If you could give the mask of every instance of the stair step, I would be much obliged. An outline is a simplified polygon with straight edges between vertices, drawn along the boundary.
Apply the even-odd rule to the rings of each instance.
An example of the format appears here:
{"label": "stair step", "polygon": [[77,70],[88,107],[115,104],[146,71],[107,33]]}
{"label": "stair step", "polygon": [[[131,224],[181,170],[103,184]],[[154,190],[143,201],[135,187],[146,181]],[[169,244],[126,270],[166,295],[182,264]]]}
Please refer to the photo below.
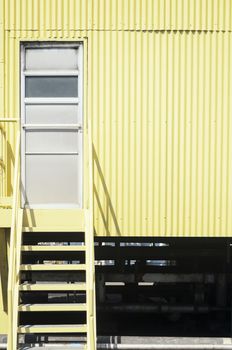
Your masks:
{"label": "stair step", "polygon": [[85,291],[86,289],[86,284],[84,283],[51,283],[53,284],[47,283],[35,283],[37,284],[25,283],[27,284],[22,284],[19,286],[19,290],[22,291]]}
{"label": "stair step", "polygon": [[66,226],[44,226],[28,227],[24,227],[22,228],[22,232],[26,233],[31,232],[84,232],[85,228],[82,223],[80,225]]}
{"label": "stair step", "polygon": [[28,208],[24,209],[23,232],[81,232],[85,230],[85,214],[86,210],[82,208],[67,208],[57,209],[53,208],[48,209],[36,208],[32,209]]}
{"label": "stair step", "polygon": [[21,251],[28,251],[26,252],[33,251],[52,251],[50,252],[59,251],[85,251],[86,249],[87,248],[83,245],[64,246],[60,245],[25,245],[21,247]]}
{"label": "stair step", "polygon": [[75,270],[84,271],[86,270],[86,265],[84,264],[22,264],[24,265],[20,265],[20,270],[23,271],[71,271]]}
{"label": "stair step", "polygon": [[45,303],[47,304],[23,304],[19,305],[18,310],[19,311],[25,312],[30,311],[36,311],[34,312],[41,311],[45,312],[54,311],[85,311],[88,309],[87,308],[86,304],[70,303],[57,303],[51,304]]}
{"label": "stair step", "polygon": [[27,325],[19,326],[18,329],[18,333],[28,334],[28,333],[32,334],[37,333],[86,333],[87,331],[87,325],[85,324],[66,324],[64,325]]}
{"label": "stair step", "polygon": [[39,350],[39,348],[42,350],[80,350],[85,350],[87,349],[87,345],[85,344],[72,344],[70,345],[66,343],[63,345],[59,343],[58,344],[52,343],[52,345],[48,346],[45,345],[41,346],[39,345],[35,346],[31,346],[31,344],[25,345],[17,349],[20,350]]}

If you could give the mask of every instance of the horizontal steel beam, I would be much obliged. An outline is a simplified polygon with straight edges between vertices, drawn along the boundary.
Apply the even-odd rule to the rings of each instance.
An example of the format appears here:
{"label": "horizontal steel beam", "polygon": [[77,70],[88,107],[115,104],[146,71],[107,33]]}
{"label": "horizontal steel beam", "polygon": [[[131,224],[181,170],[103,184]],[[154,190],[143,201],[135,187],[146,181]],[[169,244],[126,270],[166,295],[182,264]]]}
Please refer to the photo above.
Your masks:
{"label": "horizontal steel beam", "polygon": [[144,246],[118,246],[114,247],[106,246],[95,246],[95,259],[124,259],[122,260],[130,259],[139,259],[143,258],[147,260],[152,259],[171,259],[186,258],[190,259],[195,258],[199,259],[210,258],[219,258],[226,259],[225,248],[219,250],[216,246],[209,248],[189,247],[185,249],[182,247],[168,246],[164,247]]}
{"label": "horizontal steel beam", "polygon": [[[175,344],[138,344],[115,344],[101,343],[97,345],[97,349],[102,350],[129,350],[232,350],[232,344]],[[54,343],[55,344],[47,344],[41,347],[45,349],[50,348],[57,348],[57,346],[61,346],[61,344],[58,345]],[[7,349],[7,343],[0,343],[0,349],[3,350]],[[71,347],[73,349],[81,349],[80,345],[76,344],[72,344]],[[67,344],[63,344],[63,346],[67,347]]]}
{"label": "horizontal steel beam", "polygon": [[[97,349],[102,350],[118,350],[171,350],[232,350],[232,345],[222,344],[97,344]],[[47,345],[41,348],[45,348],[43,349],[57,347],[57,344],[45,344]],[[3,343],[1,344],[0,345],[0,349],[3,350],[7,349],[7,344]],[[71,345],[71,349],[81,349],[80,346]]]}
{"label": "horizontal steel beam", "polygon": [[223,311],[228,310],[225,308],[216,307],[212,307],[205,305],[201,306],[193,305],[160,305],[146,304],[142,305],[134,304],[128,304],[108,305],[103,304],[97,307],[97,311],[108,312],[119,313],[123,312],[134,313],[176,313],[206,313],[218,311]]}
{"label": "horizontal steel beam", "polygon": [[[165,283],[214,283],[215,281],[215,276],[212,274],[191,273],[189,274],[165,273],[167,274],[157,273],[143,273],[141,282]],[[116,282],[135,283],[135,275],[131,273],[126,274],[120,273],[105,273],[107,274],[102,274],[106,283],[111,282]]]}
{"label": "horizontal steel beam", "polygon": [[182,344],[98,344],[96,349],[110,349],[117,350],[115,349],[122,350],[173,350],[232,350],[232,345],[210,344],[186,344],[188,345]]}

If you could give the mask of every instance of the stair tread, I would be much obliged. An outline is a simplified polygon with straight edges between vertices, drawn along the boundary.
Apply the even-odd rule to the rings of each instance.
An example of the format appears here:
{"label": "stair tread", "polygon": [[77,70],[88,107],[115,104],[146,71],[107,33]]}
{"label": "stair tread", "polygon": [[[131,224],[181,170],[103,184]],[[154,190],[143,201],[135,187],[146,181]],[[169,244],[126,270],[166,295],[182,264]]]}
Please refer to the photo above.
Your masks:
{"label": "stair tread", "polygon": [[22,230],[23,233],[38,232],[55,232],[53,233],[60,232],[84,232],[85,230],[85,226],[81,223],[80,225],[66,226],[43,226],[23,227]]}
{"label": "stair tread", "polygon": [[87,306],[86,303],[51,303],[31,304],[27,303],[29,304],[20,304],[18,308],[19,311],[45,311],[43,312],[50,311],[85,311],[87,310]]}
{"label": "stair tread", "polygon": [[82,245],[72,245],[68,246],[56,245],[42,245],[38,246],[34,245],[25,245],[21,247],[22,252],[23,251],[84,251],[86,250],[86,246]]}
{"label": "stair tread", "polygon": [[79,270],[83,271],[86,270],[86,265],[84,264],[23,264],[21,265],[20,266],[20,270],[25,271],[63,271],[68,270],[70,271],[75,270]]}
{"label": "stair tread", "polygon": [[60,291],[77,291],[86,290],[86,283],[78,282],[76,283],[33,283],[35,284],[28,283],[22,284],[19,286],[19,290],[22,291],[44,291],[48,290],[53,291],[55,290]]}
{"label": "stair tread", "polygon": [[47,325],[22,325],[18,327],[18,333],[86,333],[87,331],[87,325],[85,324],[62,324],[58,325],[51,324]]}
{"label": "stair tread", "polygon": [[[57,344],[57,345],[53,343],[52,347],[50,346],[42,346],[42,350],[75,350],[75,349],[79,350],[83,350],[87,349],[87,345],[85,344],[73,344],[69,346],[70,345],[64,344],[63,346],[59,344]],[[38,350],[39,346],[30,346],[31,344],[26,345],[28,346],[24,345],[24,346],[19,348],[18,350],[29,350],[27,349],[34,350]]]}

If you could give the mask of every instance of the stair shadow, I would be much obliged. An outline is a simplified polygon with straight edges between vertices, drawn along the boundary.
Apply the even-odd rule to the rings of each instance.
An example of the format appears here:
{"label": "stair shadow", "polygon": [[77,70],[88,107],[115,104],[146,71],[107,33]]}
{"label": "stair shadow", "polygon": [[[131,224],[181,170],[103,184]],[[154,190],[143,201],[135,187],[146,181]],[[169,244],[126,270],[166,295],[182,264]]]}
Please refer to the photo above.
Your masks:
{"label": "stair shadow", "polygon": [[[32,232],[33,231],[33,227],[36,227],[36,222],[34,212],[34,210],[30,208],[27,208],[27,210],[24,209],[23,220],[23,225],[27,227],[28,230]],[[21,193],[24,193],[24,197],[26,198],[25,191],[22,185],[21,186]]]}
{"label": "stair shadow", "polygon": [[[0,124],[0,143],[1,141],[0,147],[1,151],[0,156],[0,177],[1,185],[0,190],[3,190],[4,186],[3,181],[4,183],[4,177],[6,169],[6,164],[5,166],[3,151],[4,153],[4,148],[3,146],[5,142],[6,133],[4,128],[2,124]],[[0,197],[1,196],[5,195],[2,193],[4,192],[0,193]]]}
{"label": "stair shadow", "polygon": [[109,228],[110,222],[110,217],[112,218],[117,235],[117,236],[121,236],[121,233],[114,208],[112,203],[108,189],[105,181],[104,176],[94,145],[93,146],[93,165],[94,171],[97,170],[97,174],[103,188],[106,201],[106,209],[104,210],[102,205],[101,202],[96,185],[94,183],[94,196],[96,200],[101,217],[107,234],[107,236],[111,236],[110,227]]}
{"label": "stair shadow", "polygon": [[7,312],[7,294],[8,274],[8,269],[7,250],[7,237],[8,233],[6,229],[1,229],[0,231],[0,235],[2,236],[0,248],[0,275],[2,291],[2,303],[3,311],[6,312]]}
{"label": "stair shadow", "polygon": [[121,338],[122,337],[118,335],[116,336],[101,336],[97,338],[97,343],[100,344],[106,344],[111,346],[113,345],[122,344]]}

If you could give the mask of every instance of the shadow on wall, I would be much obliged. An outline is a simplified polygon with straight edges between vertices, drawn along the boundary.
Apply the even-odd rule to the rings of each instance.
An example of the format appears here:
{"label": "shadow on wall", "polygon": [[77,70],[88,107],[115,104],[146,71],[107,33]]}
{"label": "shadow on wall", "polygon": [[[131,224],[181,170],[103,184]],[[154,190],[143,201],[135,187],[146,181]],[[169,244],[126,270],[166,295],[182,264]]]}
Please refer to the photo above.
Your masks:
{"label": "shadow on wall", "polygon": [[[0,187],[0,196],[4,196],[5,195],[4,190],[5,186],[4,182],[6,178],[6,165],[4,161],[4,154],[5,150],[3,145],[6,144],[6,132],[4,127],[3,124],[0,124],[0,182],[1,180]],[[8,148],[10,147],[8,143],[7,145],[7,151],[8,153]],[[11,149],[11,153],[12,155],[12,151]]]}
{"label": "shadow on wall", "polygon": [[1,298],[0,301],[0,309],[4,311],[5,312],[7,312],[7,293],[8,273],[8,268],[7,249],[7,245],[9,245],[10,234],[8,229],[0,229],[0,269],[1,289],[0,293],[2,296],[2,306],[1,303]]}
{"label": "shadow on wall", "polygon": [[[13,190],[14,173],[15,155],[15,150],[12,149],[12,145],[11,144],[8,140],[9,132],[6,132],[10,130],[14,135],[15,131],[15,127],[13,130],[9,128],[7,129],[4,125],[4,123],[0,123],[0,183],[0,196],[12,196]],[[5,147],[3,146],[6,145]]]}
{"label": "shadow on wall", "polygon": [[12,169],[14,169],[15,160],[15,156],[13,151],[12,150],[11,144],[7,141],[7,158],[6,162],[7,186],[7,196],[11,196],[13,192],[13,184],[14,178],[13,174]]}
{"label": "shadow on wall", "polygon": [[[94,178],[97,177],[100,181],[101,186],[103,190],[104,196],[104,200],[101,199],[99,195],[98,190],[95,183],[94,184],[94,197],[96,200],[97,205],[97,209],[99,212],[103,222],[107,236],[111,236],[113,232],[110,232],[110,222],[113,222],[117,236],[121,236],[121,233],[114,208],[112,203],[108,189],[105,182],[104,176],[94,145],[93,146],[93,160]],[[102,203],[106,203],[106,208],[103,208],[103,207]]]}
{"label": "shadow on wall", "polygon": [[[29,231],[33,231],[33,227],[37,226],[36,225],[36,221],[33,208],[28,210],[24,210],[23,220],[24,224],[28,229]],[[21,180],[21,186],[20,184],[21,189],[21,193],[24,201],[26,203],[28,203],[28,199],[26,193],[25,186],[24,188],[23,184]]]}
{"label": "shadow on wall", "polygon": [[23,220],[24,224],[24,226],[26,226],[29,232],[33,232],[33,228],[36,227],[36,222],[35,218],[34,211],[33,209],[28,209],[30,210],[24,210]]}

